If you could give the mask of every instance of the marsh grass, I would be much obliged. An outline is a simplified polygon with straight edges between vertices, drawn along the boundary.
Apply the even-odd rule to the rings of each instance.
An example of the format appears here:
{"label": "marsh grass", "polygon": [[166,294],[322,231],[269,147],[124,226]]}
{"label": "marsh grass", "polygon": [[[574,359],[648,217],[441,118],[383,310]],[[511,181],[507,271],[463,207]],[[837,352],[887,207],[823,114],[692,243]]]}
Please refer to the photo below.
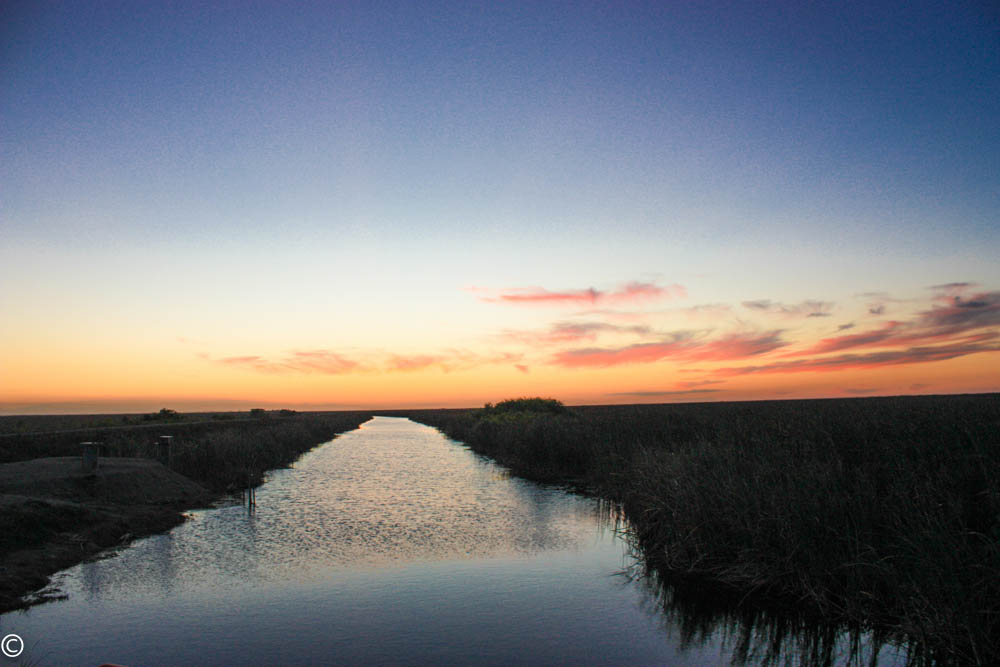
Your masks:
{"label": "marsh grass", "polygon": [[679,405],[578,407],[556,413],[528,410],[423,411],[408,414],[531,478],[571,483],[622,503],[644,562],[662,572],[709,581],[737,592],[740,599],[766,600],[831,622],[878,628],[880,633],[905,638],[915,659],[941,663],[1000,664],[1000,395],[985,395]]}

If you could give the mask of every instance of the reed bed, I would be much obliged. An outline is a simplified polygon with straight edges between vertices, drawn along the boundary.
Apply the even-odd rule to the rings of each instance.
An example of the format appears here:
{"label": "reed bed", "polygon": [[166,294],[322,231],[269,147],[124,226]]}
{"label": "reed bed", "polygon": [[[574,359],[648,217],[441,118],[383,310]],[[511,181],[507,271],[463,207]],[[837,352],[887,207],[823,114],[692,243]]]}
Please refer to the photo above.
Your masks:
{"label": "reed bed", "polygon": [[574,484],[622,504],[641,554],[652,569],[734,590],[746,603],[779,605],[834,623],[874,628],[882,635],[905,638],[915,659],[934,663],[1000,664],[1000,394],[957,396],[876,398],[811,401],[558,408],[531,400],[514,400],[479,410],[410,412],[410,418],[439,427],[450,436],[532,478]]}

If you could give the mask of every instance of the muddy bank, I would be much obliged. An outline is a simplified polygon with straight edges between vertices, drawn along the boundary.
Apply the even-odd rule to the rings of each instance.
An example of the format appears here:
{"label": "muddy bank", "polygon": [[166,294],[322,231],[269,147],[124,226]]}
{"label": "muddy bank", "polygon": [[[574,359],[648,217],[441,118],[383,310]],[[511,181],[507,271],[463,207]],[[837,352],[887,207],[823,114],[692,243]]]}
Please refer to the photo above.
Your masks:
{"label": "muddy bank", "polygon": [[23,607],[58,596],[58,590],[43,589],[55,572],[93,557],[108,548],[126,545],[133,539],[169,529],[183,521],[183,510],[209,505],[214,495],[200,485],[152,460],[144,459],[101,458],[96,473],[84,474],[79,457],[53,457],[0,465],[0,612]]}

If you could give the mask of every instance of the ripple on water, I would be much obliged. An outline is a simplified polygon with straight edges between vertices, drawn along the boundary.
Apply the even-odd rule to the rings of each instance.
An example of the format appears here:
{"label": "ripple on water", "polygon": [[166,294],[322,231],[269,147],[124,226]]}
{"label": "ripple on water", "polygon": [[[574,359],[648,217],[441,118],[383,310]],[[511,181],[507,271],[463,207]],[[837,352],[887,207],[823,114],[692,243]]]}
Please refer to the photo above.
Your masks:
{"label": "ripple on water", "polygon": [[[126,566],[113,568],[121,586],[144,586],[167,575],[177,585],[193,588],[225,585],[225,581],[298,579],[330,569],[403,565],[407,563],[526,556],[546,551],[574,550],[592,544],[598,537],[595,532],[596,505],[592,500],[557,492],[502,474],[497,466],[457,446],[434,429],[404,419],[380,417],[306,454],[292,468],[275,471],[257,492],[257,509],[250,514],[240,505],[193,512],[191,520],[170,533],[142,541],[119,556]],[[115,584],[105,579],[102,590]]]}

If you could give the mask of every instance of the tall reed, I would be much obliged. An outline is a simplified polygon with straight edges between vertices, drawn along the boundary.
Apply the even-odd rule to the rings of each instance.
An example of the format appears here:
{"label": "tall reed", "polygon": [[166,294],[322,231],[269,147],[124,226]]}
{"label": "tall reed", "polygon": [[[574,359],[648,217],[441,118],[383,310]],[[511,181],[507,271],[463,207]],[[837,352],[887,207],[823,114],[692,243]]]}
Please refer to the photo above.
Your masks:
{"label": "tall reed", "polygon": [[915,651],[943,663],[1000,664],[1000,395],[987,395],[645,406],[578,407],[557,414],[538,411],[431,411],[409,414],[530,477],[574,483],[622,503],[643,556],[652,567],[690,578],[700,578],[738,591],[741,598],[774,602],[832,621],[876,626],[915,642]]}

